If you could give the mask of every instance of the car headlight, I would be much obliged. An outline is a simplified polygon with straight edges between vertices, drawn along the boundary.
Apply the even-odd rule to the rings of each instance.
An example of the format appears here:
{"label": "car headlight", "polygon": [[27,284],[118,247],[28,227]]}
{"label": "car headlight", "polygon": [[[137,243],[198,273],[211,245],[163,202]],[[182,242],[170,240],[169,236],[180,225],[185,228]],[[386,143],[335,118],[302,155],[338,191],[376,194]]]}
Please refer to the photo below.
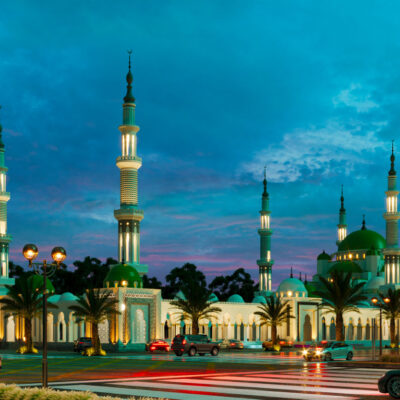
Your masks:
{"label": "car headlight", "polygon": [[308,350],[303,350],[303,355],[307,355],[308,354]]}
{"label": "car headlight", "polygon": [[316,354],[317,356],[321,355],[321,351],[320,350],[316,350]]}

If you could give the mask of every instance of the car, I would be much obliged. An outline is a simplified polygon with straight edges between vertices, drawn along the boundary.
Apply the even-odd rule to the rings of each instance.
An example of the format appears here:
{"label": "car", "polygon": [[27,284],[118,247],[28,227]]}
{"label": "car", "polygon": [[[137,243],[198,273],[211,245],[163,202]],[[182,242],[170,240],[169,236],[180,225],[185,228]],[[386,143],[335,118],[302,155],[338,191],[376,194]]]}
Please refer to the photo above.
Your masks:
{"label": "car", "polygon": [[78,340],[74,341],[74,351],[76,352],[80,352],[84,350],[93,346],[92,339],[93,338],[87,337],[80,337]]}
{"label": "car", "polygon": [[180,334],[175,336],[172,342],[171,347],[177,356],[181,356],[186,353],[190,356],[194,356],[198,354],[202,356],[209,352],[213,356],[219,355],[220,347],[219,343],[211,341],[207,336],[203,334],[191,335],[182,335]]}
{"label": "car", "polygon": [[235,339],[225,339],[223,340],[218,342],[220,346],[220,348],[229,349],[244,349],[244,345],[243,342]]}
{"label": "car", "polygon": [[262,343],[262,346],[265,351],[272,350],[278,351],[282,348],[289,348],[293,347],[293,343],[292,341],[282,340],[278,340],[276,344],[274,346],[271,339]]}
{"label": "car", "polygon": [[400,370],[389,370],[391,371],[387,371],[385,375],[379,379],[378,384],[378,388],[381,393],[388,393],[391,397],[396,399],[400,399]]}
{"label": "car", "polygon": [[352,360],[354,354],[354,350],[353,346],[344,342],[334,341],[327,342],[322,342],[318,344],[315,344],[306,349],[303,349],[303,358],[307,361],[311,361],[315,359],[325,361],[330,361],[336,359],[341,359]]}
{"label": "car", "polygon": [[151,341],[148,343],[146,343],[146,351],[152,352],[157,351],[161,351],[168,352],[170,349],[170,345],[164,340],[160,339],[156,339],[152,341]]}

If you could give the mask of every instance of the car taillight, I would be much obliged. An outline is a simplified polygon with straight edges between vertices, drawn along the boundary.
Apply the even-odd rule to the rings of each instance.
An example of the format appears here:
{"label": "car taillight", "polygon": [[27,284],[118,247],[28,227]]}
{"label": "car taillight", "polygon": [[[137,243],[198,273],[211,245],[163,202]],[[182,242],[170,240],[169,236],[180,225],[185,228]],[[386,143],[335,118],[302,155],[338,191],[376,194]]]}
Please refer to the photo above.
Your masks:
{"label": "car taillight", "polygon": [[231,343],[231,346],[235,346],[235,344],[233,343]]}
{"label": "car taillight", "polygon": [[167,351],[169,351],[169,347],[167,345],[166,350]]}
{"label": "car taillight", "polygon": [[150,350],[154,350],[156,348],[152,346],[151,348],[150,346]]}
{"label": "car taillight", "polygon": [[284,345],[285,343],[285,341],[280,341],[280,345]]}
{"label": "car taillight", "polygon": [[184,346],[187,342],[185,338],[182,342],[182,343]]}
{"label": "car taillight", "polygon": [[83,342],[79,342],[78,344],[83,344]]}

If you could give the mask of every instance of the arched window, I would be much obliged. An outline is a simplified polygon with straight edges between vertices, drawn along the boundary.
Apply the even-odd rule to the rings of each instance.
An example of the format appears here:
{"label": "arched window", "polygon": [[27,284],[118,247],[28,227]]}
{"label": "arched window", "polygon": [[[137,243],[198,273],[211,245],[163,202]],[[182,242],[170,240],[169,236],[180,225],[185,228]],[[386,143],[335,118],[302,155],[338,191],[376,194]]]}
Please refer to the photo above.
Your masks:
{"label": "arched window", "polygon": [[326,324],[325,317],[323,317],[322,320],[322,340],[326,340]]}
{"label": "arched window", "polygon": [[166,320],[164,324],[164,338],[167,339],[169,338],[169,330],[168,321]]}

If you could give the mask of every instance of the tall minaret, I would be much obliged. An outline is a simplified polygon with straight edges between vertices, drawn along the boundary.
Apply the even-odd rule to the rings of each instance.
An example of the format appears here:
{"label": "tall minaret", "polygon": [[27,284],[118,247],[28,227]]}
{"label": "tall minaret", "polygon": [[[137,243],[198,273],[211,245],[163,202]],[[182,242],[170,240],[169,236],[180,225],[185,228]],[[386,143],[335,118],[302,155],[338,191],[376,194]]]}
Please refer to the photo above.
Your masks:
{"label": "tall minaret", "polygon": [[7,234],[7,203],[10,198],[10,194],[6,190],[6,175],[8,170],[5,166],[5,147],[2,138],[2,127],[0,123],[0,295],[6,292],[4,285],[13,285],[15,280],[9,277],[9,244],[11,241],[11,236]]}
{"label": "tall minaret", "polygon": [[396,181],[397,179],[394,167],[395,156],[394,155],[394,144],[392,140],[391,167],[388,174],[388,189],[386,192],[386,212],[384,215],[386,222],[386,243],[387,247],[384,251],[385,261],[385,280],[387,284],[391,284],[400,285],[400,250],[398,246],[398,221],[400,218],[400,214],[397,207],[399,191],[397,189]]}
{"label": "tall minaret", "polygon": [[260,294],[268,294],[271,290],[272,280],[271,273],[273,262],[271,258],[271,239],[272,231],[270,228],[270,215],[271,213],[269,209],[269,195],[267,191],[266,168],[264,168],[264,181],[263,179],[264,190],[262,196],[262,207],[260,212],[261,218],[261,226],[258,231],[260,238],[260,258],[257,262],[259,269],[259,290]]}
{"label": "tall minaret", "polygon": [[347,235],[347,234],[346,211],[344,207],[343,184],[341,190],[341,195],[340,199],[341,203],[341,207],[339,211],[339,224],[337,225],[338,231],[338,239],[336,242],[337,245],[339,245],[341,241],[345,239]]}
{"label": "tall minaret", "polygon": [[128,263],[133,265],[140,274],[147,274],[147,265],[140,265],[140,222],[143,218],[143,211],[138,208],[138,170],[142,164],[141,158],[137,156],[137,134],[139,130],[139,126],[135,125],[135,99],[132,93],[132,84],[133,78],[131,70],[131,52],[129,52],[129,70],[126,77],[127,85],[127,92],[124,98],[123,111],[123,123],[119,128],[121,133],[122,155],[117,158],[116,164],[120,171],[120,209],[114,211],[114,215],[118,222],[118,259],[120,263]]}

